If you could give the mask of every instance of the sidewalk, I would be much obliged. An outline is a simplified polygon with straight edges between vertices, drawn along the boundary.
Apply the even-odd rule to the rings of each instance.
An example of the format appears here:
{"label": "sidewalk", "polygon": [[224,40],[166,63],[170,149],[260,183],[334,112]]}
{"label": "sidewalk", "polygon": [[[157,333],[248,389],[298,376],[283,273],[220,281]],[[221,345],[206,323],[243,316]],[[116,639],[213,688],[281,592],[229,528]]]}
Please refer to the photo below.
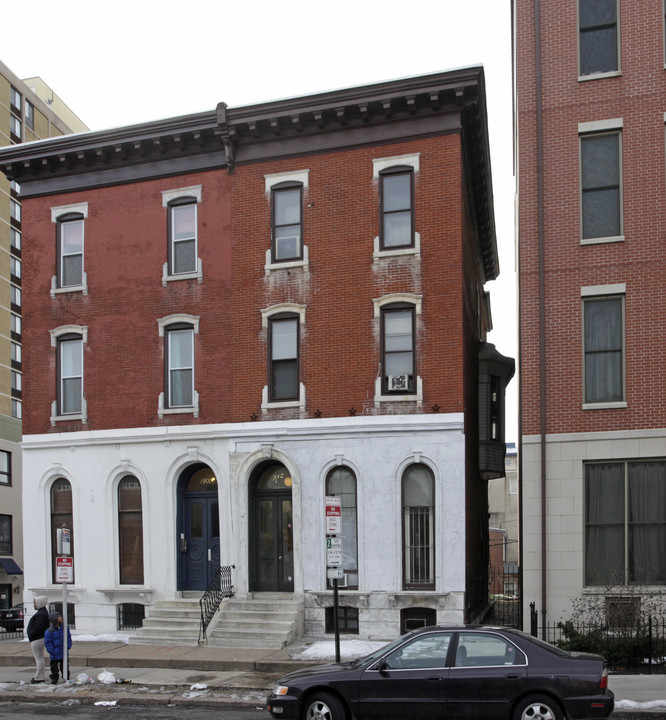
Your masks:
{"label": "sidewalk", "polygon": [[[120,642],[91,641],[74,643],[70,656],[71,682],[51,685],[48,680],[43,684],[32,685],[30,681],[34,674],[34,663],[28,642],[0,641],[0,702],[46,702],[160,705],[181,704],[188,707],[235,706],[263,707],[266,696],[277,678],[291,670],[331,661],[322,659],[305,661],[297,658],[306,647],[319,641],[306,638],[281,650],[237,649],[202,647],[131,645]],[[629,712],[645,717],[647,713],[658,711],[666,715],[666,675],[612,675],[608,682],[616,697],[616,711]],[[116,679],[126,679],[129,683],[106,685],[97,680],[103,670],[113,673]],[[77,679],[83,672],[94,682],[77,683]]]}

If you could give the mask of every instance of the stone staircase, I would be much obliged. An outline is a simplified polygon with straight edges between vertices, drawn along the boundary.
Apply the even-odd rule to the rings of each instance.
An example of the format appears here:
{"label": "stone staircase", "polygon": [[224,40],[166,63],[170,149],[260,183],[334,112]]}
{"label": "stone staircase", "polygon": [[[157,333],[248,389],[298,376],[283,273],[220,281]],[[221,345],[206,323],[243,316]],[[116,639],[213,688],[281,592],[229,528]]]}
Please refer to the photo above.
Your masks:
{"label": "stone staircase", "polygon": [[[207,630],[208,646],[223,647],[280,649],[304,634],[304,600],[288,594],[278,593],[256,593],[251,597],[243,600],[234,598],[223,601],[218,613]],[[194,646],[198,644],[200,621],[199,593],[183,593],[184,597],[176,599],[157,601],[140,628],[129,639],[129,644],[156,645],[177,645]]]}
{"label": "stone staircase", "polygon": [[244,600],[232,598],[224,603],[215,623],[207,631],[208,645],[219,647],[256,648],[272,648],[279,649],[292,642],[304,634],[304,600],[289,594],[277,593],[254,593],[253,597]]}

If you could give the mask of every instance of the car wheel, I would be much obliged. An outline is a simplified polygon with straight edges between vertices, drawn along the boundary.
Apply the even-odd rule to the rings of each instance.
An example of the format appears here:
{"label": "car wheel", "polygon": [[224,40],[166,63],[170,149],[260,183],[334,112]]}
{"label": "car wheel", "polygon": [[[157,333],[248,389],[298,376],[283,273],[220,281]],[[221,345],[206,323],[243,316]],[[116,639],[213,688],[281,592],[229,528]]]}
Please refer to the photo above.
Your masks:
{"label": "car wheel", "polygon": [[303,716],[303,720],[345,720],[346,716],[344,707],[340,700],[335,696],[328,693],[318,693],[313,695],[307,700]]}
{"label": "car wheel", "polygon": [[562,720],[562,714],[559,706],[553,699],[543,696],[530,696],[519,702],[514,711],[513,720]]}

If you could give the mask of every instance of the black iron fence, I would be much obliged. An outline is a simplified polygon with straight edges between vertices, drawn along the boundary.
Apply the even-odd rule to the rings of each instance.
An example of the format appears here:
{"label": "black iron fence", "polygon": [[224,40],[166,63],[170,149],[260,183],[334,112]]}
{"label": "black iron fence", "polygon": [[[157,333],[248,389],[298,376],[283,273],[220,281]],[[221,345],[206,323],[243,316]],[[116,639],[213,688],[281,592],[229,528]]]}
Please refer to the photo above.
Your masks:
{"label": "black iron fence", "polygon": [[201,618],[199,640],[200,644],[207,641],[207,629],[217,610],[223,599],[234,595],[231,572],[236,566],[221,566],[200,600]]}
{"label": "black iron fence", "polygon": [[506,564],[501,567],[490,567],[488,574],[488,594],[490,609],[484,621],[488,624],[502,625],[522,629],[522,621],[520,603],[520,567],[512,564]]}
{"label": "black iron fence", "polygon": [[666,673],[666,617],[649,617],[625,624],[583,623],[567,621],[544,625],[539,635],[545,640],[568,651],[591,652],[605,656],[611,671],[618,673]]}

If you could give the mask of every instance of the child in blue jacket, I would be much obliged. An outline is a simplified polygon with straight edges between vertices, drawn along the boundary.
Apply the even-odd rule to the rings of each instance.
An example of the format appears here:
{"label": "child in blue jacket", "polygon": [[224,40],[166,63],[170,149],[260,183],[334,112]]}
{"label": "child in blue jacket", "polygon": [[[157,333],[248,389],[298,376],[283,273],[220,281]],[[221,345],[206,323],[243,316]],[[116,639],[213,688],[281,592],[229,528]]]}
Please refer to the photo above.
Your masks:
{"label": "child in blue jacket", "polygon": [[[45,647],[49,654],[50,658],[50,671],[51,684],[57,684],[59,677],[59,672],[64,675],[63,669],[64,645],[64,628],[62,628],[62,616],[57,612],[49,613],[49,620],[51,624],[44,636]],[[67,631],[67,650],[70,650],[72,644],[71,635],[68,626]],[[68,676],[69,674],[69,663],[68,665]]]}

